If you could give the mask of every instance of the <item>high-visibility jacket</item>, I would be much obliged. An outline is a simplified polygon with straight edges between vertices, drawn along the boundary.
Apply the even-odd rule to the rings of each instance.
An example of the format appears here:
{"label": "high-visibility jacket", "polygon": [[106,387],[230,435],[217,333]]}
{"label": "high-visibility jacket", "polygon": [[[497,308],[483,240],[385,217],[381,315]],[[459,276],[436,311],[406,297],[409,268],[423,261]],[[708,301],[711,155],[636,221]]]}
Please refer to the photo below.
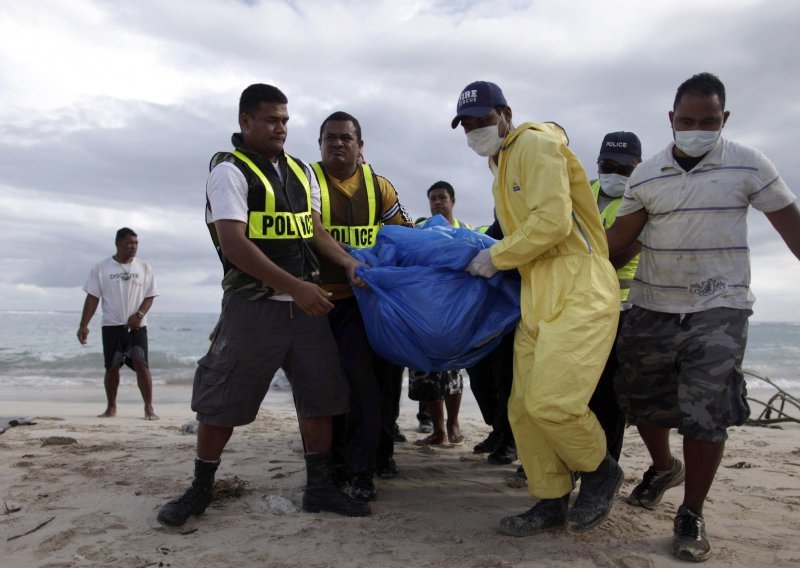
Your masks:
{"label": "high-visibility jacket", "polygon": [[[234,164],[244,175],[248,188],[247,202],[248,208],[248,219],[245,229],[246,236],[274,263],[287,272],[301,279],[314,280],[318,277],[319,263],[312,246],[313,230],[310,183],[304,169],[297,160],[284,153],[278,157],[278,166],[283,173],[283,182],[272,164],[262,156],[248,149],[238,147],[232,152],[219,152],[212,157],[209,169],[224,161]],[[214,224],[209,222],[208,229],[220,256],[227,279],[232,270],[236,268],[222,253]],[[263,288],[262,283],[255,278],[236,269],[236,288],[243,288],[242,280],[250,279],[255,287]],[[258,296],[267,297],[272,294],[267,292]]]}
{"label": "high-visibility jacket", "polygon": [[[635,275],[639,260],[638,253],[629,263],[617,270],[617,274],[620,287],[620,297],[623,302],[627,300],[630,290],[632,281]],[[600,215],[604,229],[609,229],[614,223],[622,201],[621,197],[615,198],[600,211]],[[591,185],[592,192],[596,201],[599,199],[599,193],[601,189],[600,182],[598,179]]]}
{"label": "high-visibility jacket", "polygon": [[[367,164],[359,165],[360,184],[355,193],[350,197],[331,187],[332,183],[321,161],[311,164],[320,187],[321,209],[321,219],[324,226],[336,241],[355,248],[364,248],[373,246],[379,230],[382,225],[380,218],[383,211],[383,200],[376,177],[371,167]],[[344,268],[321,258],[321,278],[324,285],[348,283]]]}

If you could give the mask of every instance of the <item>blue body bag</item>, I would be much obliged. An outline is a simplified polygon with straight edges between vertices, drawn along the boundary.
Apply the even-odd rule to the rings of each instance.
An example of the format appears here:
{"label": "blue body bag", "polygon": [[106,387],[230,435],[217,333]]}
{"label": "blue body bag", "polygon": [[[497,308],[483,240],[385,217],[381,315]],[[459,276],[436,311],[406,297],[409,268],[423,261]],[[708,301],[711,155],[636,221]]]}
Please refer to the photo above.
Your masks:
{"label": "blue body bag", "polygon": [[452,227],[441,215],[436,215],[422,229],[391,225],[382,227],[373,247],[351,251],[351,255],[371,268],[358,268],[357,274],[368,284],[368,288],[354,288],[372,349],[386,359],[419,371],[438,371],[472,366],[494,349],[506,333],[513,331],[520,316],[519,276],[516,270],[499,272],[490,279],[475,277],[466,272],[467,265],[480,250],[491,246],[498,241],[468,229]]}

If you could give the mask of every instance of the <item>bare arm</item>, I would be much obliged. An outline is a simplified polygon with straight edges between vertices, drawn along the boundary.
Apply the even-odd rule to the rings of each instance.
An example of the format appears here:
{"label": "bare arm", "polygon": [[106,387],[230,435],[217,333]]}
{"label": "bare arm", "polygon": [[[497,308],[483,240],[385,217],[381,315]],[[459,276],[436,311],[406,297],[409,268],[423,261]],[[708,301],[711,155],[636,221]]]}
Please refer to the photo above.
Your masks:
{"label": "bare arm", "polygon": [[626,265],[637,255],[641,252],[641,243],[635,240],[632,245],[615,256],[609,258],[614,268],[618,270]]}
{"label": "bare arm", "polygon": [[151,307],[154,299],[154,297],[146,297],[142,302],[135,313],[130,315],[127,324],[128,328],[135,330],[140,329],[142,320],[144,318],[139,318],[136,313],[146,314]]}
{"label": "bare arm", "polygon": [[800,210],[795,202],[790,205],[777,211],[765,214],[769,221],[780,235],[790,250],[796,258],[800,259]]}
{"label": "bare arm", "polygon": [[246,237],[244,222],[232,220],[217,220],[215,225],[223,255],[241,270],[262,281],[267,285],[290,294],[299,307],[308,315],[317,316],[326,315],[334,305],[327,299],[332,295],[314,284],[295,277],[279,267],[263,254],[257,246]]}
{"label": "bare arm", "polygon": [[322,256],[344,268],[351,283],[356,286],[365,287],[365,282],[356,276],[355,269],[363,264],[361,263],[347,253],[344,249],[325,229],[318,212],[312,210],[312,216],[314,233],[313,240],[316,248]]}
{"label": "bare arm", "polygon": [[78,339],[81,344],[86,344],[89,332],[88,326],[99,304],[100,299],[97,297],[87,293],[77,334]]}
{"label": "bare arm", "polygon": [[636,240],[644,227],[647,221],[648,216],[644,209],[640,209],[632,213],[622,216],[616,218],[614,224],[606,232],[609,248],[609,258],[614,259],[630,252],[630,248],[635,244]]}

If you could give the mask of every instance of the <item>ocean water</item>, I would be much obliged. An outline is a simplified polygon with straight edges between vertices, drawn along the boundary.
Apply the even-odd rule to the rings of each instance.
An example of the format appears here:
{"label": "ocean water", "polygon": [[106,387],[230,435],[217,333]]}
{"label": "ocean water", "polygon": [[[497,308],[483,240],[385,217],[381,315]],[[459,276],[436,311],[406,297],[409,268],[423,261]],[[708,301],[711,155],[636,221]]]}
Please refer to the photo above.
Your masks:
{"label": "ocean water", "polygon": [[[76,385],[102,385],[103,373],[100,314],[96,315],[91,325],[88,345],[83,346],[77,341],[76,333],[80,317],[80,312],[0,311],[0,386],[28,386],[43,388]],[[208,336],[217,321],[217,314],[160,313],[155,310],[148,318],[149,354],[154,384],[191,383],[198,358],[204,355],[209,345]],[[760,375],[767,376],[782,388],[796,395],[800,395],[800,323],[777,323],[751,322],[744,368]],[[748,376],[749,395],[762,399],[768,398],[775,391],[768,384]],[[135,374],[126,367],[121,374],[121,383],[135,385]],[[281,376],[275,387],[285,386],[285,379]]]}

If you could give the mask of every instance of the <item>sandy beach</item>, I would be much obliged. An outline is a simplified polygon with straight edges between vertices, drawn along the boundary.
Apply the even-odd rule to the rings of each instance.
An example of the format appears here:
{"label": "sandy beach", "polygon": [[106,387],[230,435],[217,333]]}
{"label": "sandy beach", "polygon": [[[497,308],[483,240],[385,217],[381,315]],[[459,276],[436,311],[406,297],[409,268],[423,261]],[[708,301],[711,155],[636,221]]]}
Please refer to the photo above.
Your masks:
{"label": "sandy beach", "polygon": [[[105,405],[102,388],[77,387],[56,389],[0,388],[0,416],[33,417],[35,424],[10,428],[0,436],[0,495],[4,502],[0,523],[0,567],[149,566],[192,567],[464,566],[471,567],[542,566],[617,566],[629,568],[686,565],[669,557],[672,518],[682,496],[682,489],[671,490],[653,511],[629,506],[623,501],[647,466],[646,450],[633,429],[629,429],[621,462],[627,477],[610,517],[590,533],[576,537],[562,531],[521,539],[502,536],[494,529],[500,517],[521,512],[534,503],[515,476],[516,466],[493,466],[470,450],[488,433],[473,402],[465,401],[461,424],[467,440],[461,445],[421,449],[410,443],[417,438],[412,402],[404,399],[400,425],[410,441],[397,446],[396,457],[401,473],[396,479],[377,481],[379,494],[370,518],[349,519],[326,513],[308,515],[299,510],[305,477],[301,443],[289,392],[270,392],[256,422],[235,432],[217,477],[232,486],[244,485],[244,494],[215,502],[204,515],[177,529],[166,529],[156,522],[158,507],[184,490],[191,478],[194,437],[181,432],[181,426],[194,420],[188,405],[190,386],[158,386],[155,391],[158,422],[143,421],[141,402],[134,386],[121,389],[117,418],[95,418]],[[788,424],[782,428],[741,427],[732,430],[724,458],[705,510],[714,557],[705,566],[797,566],[800,560],[800,427]]]}

